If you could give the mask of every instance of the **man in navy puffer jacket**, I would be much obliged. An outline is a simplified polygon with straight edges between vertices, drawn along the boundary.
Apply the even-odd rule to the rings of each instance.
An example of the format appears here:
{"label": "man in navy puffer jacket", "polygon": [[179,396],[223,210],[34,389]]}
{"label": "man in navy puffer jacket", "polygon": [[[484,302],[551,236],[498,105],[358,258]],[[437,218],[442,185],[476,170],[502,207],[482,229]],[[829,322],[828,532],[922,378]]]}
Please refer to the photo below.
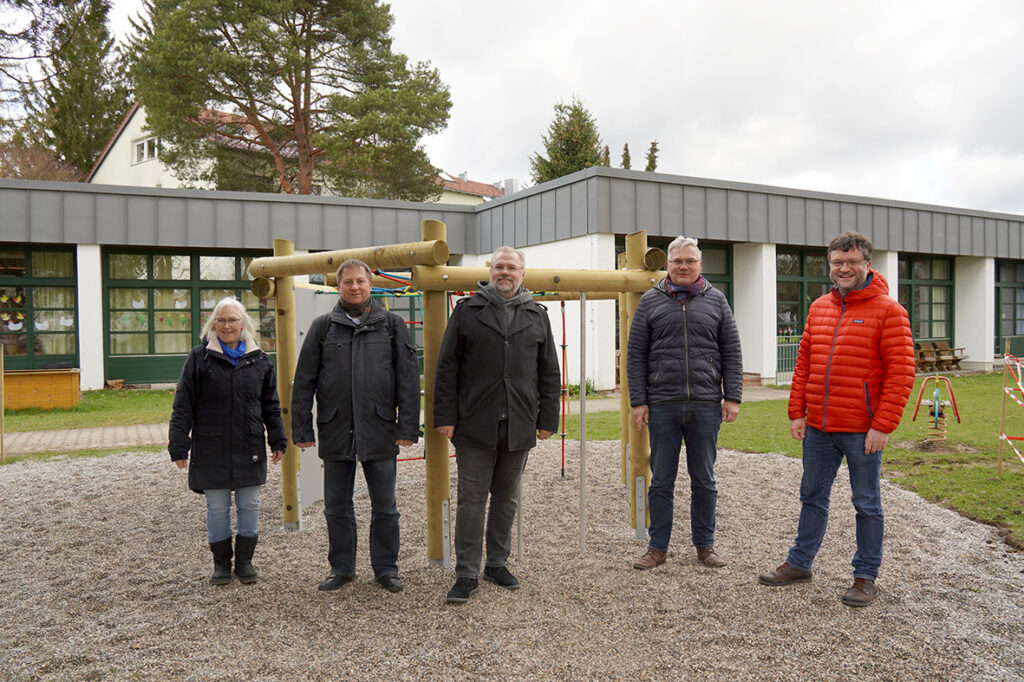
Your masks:
{"label": "man in navy puffer jacket", "polygon": [[700,561],[711,568],[726,564],[713,548],[717,494],[714,471],[720,422],[736,420],[742,396],[742,357],[739,337],[733,314],[724,295],[702,277],[701,253],[694,238],[678,237],[668,247],[667,277],[642,296],[629,333],[627,366],[630,402],[637,427],[649,426],[652,474],[648,497],[650,520],[648,551],[632,565],[639,570],[654,568],[665,561],[672,528],[674,488],[681,446],[685,442],[687,467],[691,483],[691,536]]}

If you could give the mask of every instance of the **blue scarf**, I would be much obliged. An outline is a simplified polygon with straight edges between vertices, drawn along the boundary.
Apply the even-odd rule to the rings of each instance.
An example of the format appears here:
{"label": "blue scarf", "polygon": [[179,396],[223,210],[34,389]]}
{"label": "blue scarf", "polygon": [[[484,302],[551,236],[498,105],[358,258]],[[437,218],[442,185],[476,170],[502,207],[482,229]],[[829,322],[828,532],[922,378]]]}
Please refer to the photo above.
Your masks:
{"label": "blue scarf", "polygon": [[244,339],[241,339],[236,348],[232,348],[221,341],[220,344],[227,358],[231,361],[233,365],[237,366],[238,361],[243,357],[246,351],[246,345]]}
{"label": "blue scarf", "polygon": [[684,304],[690,299],[699,294],[704,285],[704,279],[702,275],[699,275],[695,282],[687,286],[678,286],[673,284],[668,277],[665,281],[668,293]]}

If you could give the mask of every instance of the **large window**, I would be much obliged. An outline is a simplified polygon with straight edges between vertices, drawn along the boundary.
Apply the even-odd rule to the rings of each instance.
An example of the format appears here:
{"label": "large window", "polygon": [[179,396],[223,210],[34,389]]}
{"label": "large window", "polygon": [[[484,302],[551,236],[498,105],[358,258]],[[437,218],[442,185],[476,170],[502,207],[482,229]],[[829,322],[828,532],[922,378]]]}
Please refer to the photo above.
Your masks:
{"label": "large window", "polygon": [[273,299],[258,299],[250,290],[249,264],[256,254],[243,255],[216,253],[154,252],[119,250],[104,253],[106,300],[108,376],[136,382],[161,382],[175,379],[183,356],[198,342],[202,327],[218,301],[227,296],[237,297],[246,307],[255,324],[257,340],[265,351],[275,351]]}
{"label": "large window", "polygon": [[798,337],[802,334],[809,307],[812,302],[829,291],[832,283],[829,277],[828,266],[824,252],[819,249],[811,251],[778,248],[776,252],[777,285],[777,298],[776,317],[777,335],[781,337]]}
{"label": "large window", "polygon": [[952,259],[915,256],[901,256],[898,261],[899,275],[899,301],[909,313],[913,337],[918,340],[941,340],[952,343],[953,297],[953,272]]}
{"label": "large window", "polygon": [[1024,352],[1024,261],[996,261],[996,309],[995,354],[1000,355],[1006,350],[1005,343],[1007,339],[1011,340],[1011,351],[1015,354]]}
{"label": "large window", "polygon": [[65,366],[69,367],[77,365],[77,322],[75,256],[71,249],[49,248],[0,248],[0,340],[8,369],[36,369]]}

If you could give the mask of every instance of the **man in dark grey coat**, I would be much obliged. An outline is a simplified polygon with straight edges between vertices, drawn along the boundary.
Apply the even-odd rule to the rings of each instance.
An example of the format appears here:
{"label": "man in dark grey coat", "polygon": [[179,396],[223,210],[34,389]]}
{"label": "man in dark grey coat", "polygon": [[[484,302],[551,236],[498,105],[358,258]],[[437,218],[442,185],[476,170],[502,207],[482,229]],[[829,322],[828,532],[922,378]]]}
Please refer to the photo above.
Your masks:
{"label": "man in dark grey coat", "polygon": [[393,593],[404,589],[398,576],[399,518],[395,495],[398,446],[414,445],[419,435],[420,396],[419,369],[413,342],[402,318],[384,308],[371,297],[372,272],[364,262],[352,259],[342,262],[337,271],[340,300],[331,313],[316,318],[310,326],[298,358],[292,397],[292,441],[301,448],[315,445],[311,413],[314,394],[317,402],[317,429],[320,439],[318,454],[324,461],[324,511],[328,529],[330,574],[317,588],[324,591],[335,590],[354,579],[357,531],[353,501],[356,464],[361,463],[371,502],[370,557],[377,582]]}
{"label": "man in dark grey coat", "polygon": [[652,569],[665,561],[672,528],[674,487],[679,465],[680,447],[685,440],[687,468],[691,486],[690,514],[692,538],[699,560],[708,567],[721,567],[726,563],[713,548],[717,491],[714,473],[720,422],[736,420],[742,395],[742,357],[739,337],[733,314],[724,295],[702,277],[702,256],[695,239],[677,237],[668,247],[667,277],[641,297],[629,334],[627,368],[630,403],[637,428],[649,425],[651,479],[648,496],[650,519],[648,551],[632,565],[637,569]]}
{"label": "man in dark grey coat", "polygon": [[530,449],[536,444],[536,438],[547,439],[557,430],[560,377],[557,355],[546,311],[522,285],[525,261],[522,252],[503,246],[492,254],[489,284],[482,284],[475,295],[458,303],[448,323],[437,363],[433,411],[435,428],[455,444],[458,475],[458,503],[455,535],[456,583],[447,596],[447,602],[466,602],[478,589],[483,543],[485,510],[490,496],[486,527],[487,553],[484,578],[506,589],[517,589],[520,583],[506,568],[521,476]]}

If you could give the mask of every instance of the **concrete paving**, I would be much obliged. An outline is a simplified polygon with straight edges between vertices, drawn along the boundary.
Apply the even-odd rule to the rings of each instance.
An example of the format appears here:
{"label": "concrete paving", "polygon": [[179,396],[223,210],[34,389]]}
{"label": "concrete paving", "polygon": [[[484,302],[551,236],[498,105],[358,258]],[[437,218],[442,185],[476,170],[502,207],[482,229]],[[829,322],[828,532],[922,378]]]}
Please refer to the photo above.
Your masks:
{"label": "concrete paving", "polygon": [[[168,440],[168,423],[42,431],[8,432],[3,435],[4,456],[14,456],[37,452],[61,452],[91,449],[127,448],[146,446],[166,447]],[[788,399],[788,391],[758,386],[744,386],[744,401],[783,400]],[[586,412],[617,411],[620,403],[618,393],[589,397],[586,401]],[[579,413],[580,402],[577,396],[568,401],[567,414],[574,415]]]}

